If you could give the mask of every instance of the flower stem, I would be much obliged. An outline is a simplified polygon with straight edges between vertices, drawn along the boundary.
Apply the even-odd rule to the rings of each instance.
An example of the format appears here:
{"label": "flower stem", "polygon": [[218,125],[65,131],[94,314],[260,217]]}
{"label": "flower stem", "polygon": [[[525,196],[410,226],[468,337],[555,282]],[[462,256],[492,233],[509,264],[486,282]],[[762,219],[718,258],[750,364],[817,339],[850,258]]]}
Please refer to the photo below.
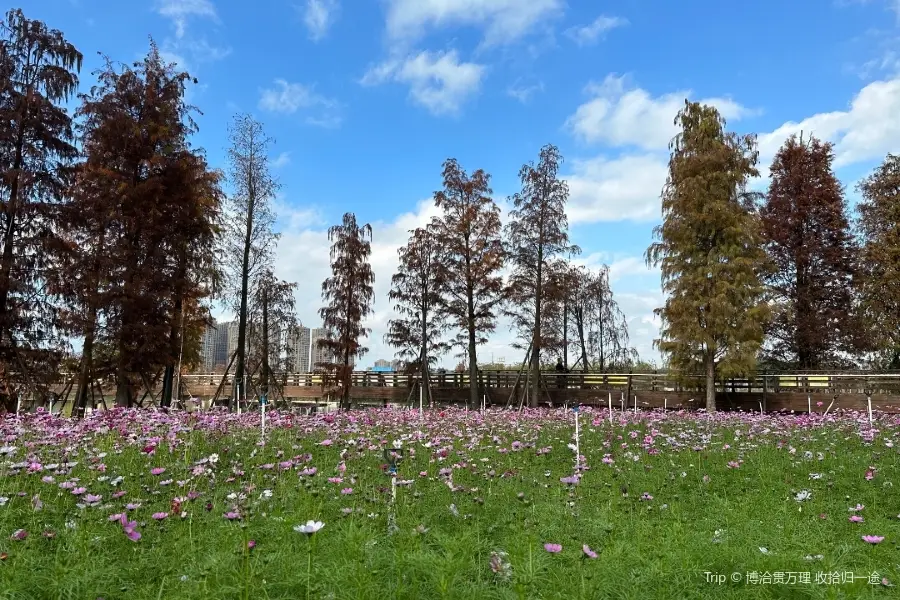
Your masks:
{"label": "flower stem", "polygon": [[312,551],[312,538],[310,538],[308,546],[307,576],[307,580],[306,599],[309,600],[310,596],[311,573]]}

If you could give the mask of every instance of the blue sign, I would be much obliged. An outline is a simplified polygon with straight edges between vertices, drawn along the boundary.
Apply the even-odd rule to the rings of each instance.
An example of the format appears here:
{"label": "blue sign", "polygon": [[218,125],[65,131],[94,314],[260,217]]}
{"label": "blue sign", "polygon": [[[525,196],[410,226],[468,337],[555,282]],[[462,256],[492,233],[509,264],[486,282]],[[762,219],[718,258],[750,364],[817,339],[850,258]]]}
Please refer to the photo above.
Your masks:
{"label": "blue sign", "polygon": [[259,398],[259,401],[260,405],[266,405],[267,403],[267,396],[266,394],[262,394]]}

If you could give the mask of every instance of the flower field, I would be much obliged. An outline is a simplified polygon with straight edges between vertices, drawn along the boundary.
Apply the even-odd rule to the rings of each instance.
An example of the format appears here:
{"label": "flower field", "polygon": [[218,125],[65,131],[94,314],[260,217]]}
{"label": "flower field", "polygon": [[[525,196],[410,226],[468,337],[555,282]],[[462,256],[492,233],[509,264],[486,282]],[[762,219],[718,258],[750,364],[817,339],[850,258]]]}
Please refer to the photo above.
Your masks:
{"label": "flower field", "polygon": [[892,598],[900,581],[900,481],[897,477],[900,418],[881,414],[870,427],[867,415],[787,415],[621,412],[556,410],[470,412],[448,409],[425,412],[385,410],[314,416],[269,414],[263,441],[258,413],[235,415],[212,411],[194,414],[115,410],[75,422],[41,413],[0,421],[0,598],[144,599],[171,598],[636,598]]}

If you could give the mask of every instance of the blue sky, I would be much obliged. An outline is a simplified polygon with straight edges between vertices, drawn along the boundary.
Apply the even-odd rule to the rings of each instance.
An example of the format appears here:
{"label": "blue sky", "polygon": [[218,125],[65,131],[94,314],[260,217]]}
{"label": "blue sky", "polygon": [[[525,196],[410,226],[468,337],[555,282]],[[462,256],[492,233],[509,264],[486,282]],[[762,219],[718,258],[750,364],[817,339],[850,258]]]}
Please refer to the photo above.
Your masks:
{"label": "blue sky", "polygon": [[[631,324],[632,339],[643,356],[659,359],[651,346],[659,328],[651,310],[662,302],[658,273],[644,267],[642,254],[660,217],[659,193],[666,176],[667,142],[675,132],[671,121],[686,97],[715,103],[735,131],[759,134],[762,174],[785,137],[801,130],[835,142],[838,172],[852,200],[854,183],[900,143],[900,0],[815,0],[737,2],[648,0],[259,0],[252,3],[235,0],[19,0],[26,14],[62,30],[86,56],[82,88],[87,90],[101,61],[98,51],[126,63],[142,57],[151,35],[167,55],[199,79],[189,98],[202,112],[195,144],[206,149],[212,165],[222,167],[230,118],[237,111],[253,112],[276,141],[271,158],[283,187],[277,204],[282,234],[276,266],[279,276],[298,283],[298,313],[305,325],[317,326],[320,285],[328,270],[325,230],[348,210],[373,225],[376,298],[369,352],[361,366],[393,354],[381,341],[392,310],[386,297],[398,250],[409,230],[423,224],[435,213],[430,198],[440,186],[441,162],[455,156],[469,171],[480,167],[491,173],[498,203],[518,189],[517,172],[546,142],[558,145],[567,159],[563,171],[571,186],[570,217],[573,240],[584,249],[583,263],[612,265],[612,286]],[[481,357],[521,361],[503,322]]]}

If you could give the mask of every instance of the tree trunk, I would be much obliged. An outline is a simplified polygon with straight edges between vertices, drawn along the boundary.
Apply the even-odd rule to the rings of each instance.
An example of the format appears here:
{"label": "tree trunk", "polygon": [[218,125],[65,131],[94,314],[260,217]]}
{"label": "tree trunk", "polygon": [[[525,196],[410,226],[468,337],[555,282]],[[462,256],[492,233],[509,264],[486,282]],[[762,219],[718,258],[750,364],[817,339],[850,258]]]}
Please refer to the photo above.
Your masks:
{"label": "tree trunk", "polygon": [[[234,383],[234,404],[239,403],[243,395],[243,380],[245,372],[248,294],[249,282],[249,265],[253,226],[253,215],[255,207],[255,200],[253,189],[252,173],[248,173],[248,190],[250,190],[250,197],[248,203],[247,225],[244,243],[243,259],[241,273],[241,292],[239,316],[239,324],[236,365]],[[237,406],[232,406],[233,411]]]}
{"label": "tree trunk", "polygon": [[82,352],[81,370],[79,376],[77,391],[75,397],[74,404],[73,417],[80,418],[84,416],[91,387],[91,383],[93,372],[93,347],[96,327],[97,311],[94,304],[90,310],[89,319],[85,333],[85,337]]}
{"label": "tree trunk", "polygon": [[16,217],[18,212],[19,180],[19,173],[23,163],[25,128],[30,103],[26,102],[24,106],[16,143],[15,155],[10,171],[14,175],[10,184],[10,190],[6,213],[6,229],[3,233],[3,252],[0,261],[0,316],[0,349],[5,342],[6,337],[10,334],[10,329],[8,303],[10,288],[12,267],[14,259],[13,247],[15,238]]}
{"label": "tree trunk", "polygon": [[563,364],[566,369],[568,369],[568,335],[567,337],[568,329],[568,304],[565,300],[563,303],[563,323],[562,327],[563,337],[563,346],[562,350],[563,358]]}
{"label": "tree trunk", "polygon": [[540,367],[541,337],[542,279],[542,249],[538,248],[538,254],[536,274],[535,297],[535,316],[533,332],[531,362],[531,379],[532,389],[529,398],[529,407],[537,407],[541,394],[541,372]]}
{"label": "tree trunk", "polygon": [[714,353],[708,350],[705,357],[706,377],[706,410],[711,413],[716,411],[716,391],[715,386],[716,370]]}
{"label": "tree trunk", "polygon": [[470,408],[478,405],[479,390],[478,386],[477,367],[477,359],[476,336],[474,321],[474,310],[472,306],[473,303],[470,297],[469,304],[468,335],[469,386],[470,390],[469,399],[466,406]]}
{"label": "tree trunk", "polygon": [[269,360],[268,314],[268,288],[263,288],[262,317],[262,325],[263,329],[262,334],[262,375],[261,390],[262,394],[268,396],[270,375]]}

